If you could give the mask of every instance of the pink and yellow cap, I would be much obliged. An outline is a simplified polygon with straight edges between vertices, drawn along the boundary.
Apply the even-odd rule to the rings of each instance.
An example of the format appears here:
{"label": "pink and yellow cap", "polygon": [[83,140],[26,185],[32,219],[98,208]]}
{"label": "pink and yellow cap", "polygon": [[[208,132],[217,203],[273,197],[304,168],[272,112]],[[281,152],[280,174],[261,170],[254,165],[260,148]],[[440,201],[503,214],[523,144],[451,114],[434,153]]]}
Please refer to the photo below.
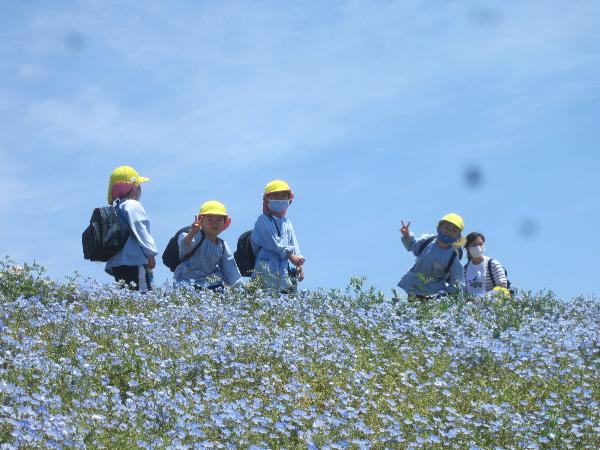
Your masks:
{"label": "pink and yellow cap", "polygon": [[111,174],[109,182],[107,199],[109,204],[112,204],[114,198],[113,194],[114,192],[113,187],[117,191],[121,192],[130,190],[131,187],[136,186],[142,183],[150,180],[150,178],[140,176],[136,170],[129,166],[118,166]]}

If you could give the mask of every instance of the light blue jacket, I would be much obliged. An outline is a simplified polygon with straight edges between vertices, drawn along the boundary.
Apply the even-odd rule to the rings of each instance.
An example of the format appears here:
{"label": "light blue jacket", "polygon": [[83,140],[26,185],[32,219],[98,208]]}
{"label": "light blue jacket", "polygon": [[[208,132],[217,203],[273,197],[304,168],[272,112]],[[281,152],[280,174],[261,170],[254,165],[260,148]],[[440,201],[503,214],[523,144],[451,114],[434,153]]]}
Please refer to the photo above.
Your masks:
{"label": "light blue jacket", "polygon": [[425,247],[419,256],[418,254],[420,243],[432,235],[423,235],[417,240],[412,232],[408,237],[402,237],[402,242],[407,250],[413,253],[417,258],[412,268],[403,276],[398,285],[409,294],[429,296],[441,291],[452,293],[458,292],[462,293],[465,285],[464,270],[457,255],[448,274],[445,270],[455,249],[451,247],[444,249],[439,246],[435,240]]}
{"label": "light blue jacket", "polygon": [[300,250],[292,224],[286,217],[280,218],[262,213],[258,218],[250,237],[253,250],[256,257],[255,268],[251,278],[260,277],[267,286],[283,290],[292,286],[288,271],[288,254],[301,255]]}
{"label": "light blue jacket", "polygon": [[[241,276],[233,255],[225,241],[222,246],[220,240],[216,243],[211,242],[208,238],[205,238],[200,247],[196,250],[192,256],[178,265],[174,273],[174,278],[176,282],[189,282],[193,279],[195,284],[207,286],[217,285],[223,282],[228,285],[233,286],[240,280]],[[202,232],[195,234],[189,246],[184,239],[189,234],[184,232],[178,236],[179,255],[180,260],[191,252],[200,244],[202,237]]]}
{"label": "light blue jacket", "polygon": [[126,220],[129,226],[130,234],[122,250],[109,259],[106,264],[105,269],[107,273],[112,274],[112,267],[123,266],[140,266],[148,263],[148,257],[156,256],[158,253],[156,245],[154,240],[150,233],[150,221],[142,205],[139,201],[132,199],[128,199],[118,204],[120,218]]}

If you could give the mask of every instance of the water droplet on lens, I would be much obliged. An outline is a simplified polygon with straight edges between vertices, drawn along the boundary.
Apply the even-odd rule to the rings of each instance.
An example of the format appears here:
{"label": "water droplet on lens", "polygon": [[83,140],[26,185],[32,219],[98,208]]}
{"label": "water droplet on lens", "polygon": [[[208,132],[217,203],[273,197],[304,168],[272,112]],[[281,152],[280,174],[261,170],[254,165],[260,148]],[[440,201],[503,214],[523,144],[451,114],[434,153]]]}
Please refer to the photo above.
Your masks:
{"label": "water droplet on lens", "polygon": [[521,221],[518,228],[518,231],[521,236],[526,239],[532,239],[537,235],[539,231],[539,227],[538,223],[534,220],[530,218],[526,218]]}
{"label": "water droplet on lens", "polygon": [[480,167],[472,165],[466,168],[464,172],[464,180],[468,188],[475,189],[479,188],[483,183],[483,173]]}
{"label": "water droplet on lens", "polygon": [[499,12],[493,9],[485,7],[475,7],[470,9],[467,14],[469,20],[473,23],[479,26],[484,27],[494,27],[498,25],[502,22],[502,14]]}
{"label": "water droplet on lens", "polygon": [[82,33],[78,32],[70,32],[65,38],[64,43],[66,48],[72,51],[77,52],[84,50],[86,43],[86,38]]}

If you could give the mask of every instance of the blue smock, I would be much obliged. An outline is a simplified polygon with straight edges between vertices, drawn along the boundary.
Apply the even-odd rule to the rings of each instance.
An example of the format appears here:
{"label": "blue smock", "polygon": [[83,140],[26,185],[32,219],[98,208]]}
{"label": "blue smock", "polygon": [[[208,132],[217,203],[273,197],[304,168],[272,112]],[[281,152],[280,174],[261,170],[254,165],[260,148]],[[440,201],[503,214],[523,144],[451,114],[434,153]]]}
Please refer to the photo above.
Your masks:
{"label": "blue smock", "polygon": [[[205,287],[217,285],[223,282],[230,286],[234,285],[240,280],[241,276],[233,255],[226,242],[223,241],[223,246],[219,240],[215,243],[211,242],[208,238],[205,238],[201,245],[190,258],[180,263],[176,268],[174,274],[174,278],[176,282],[192,282]],[[184,239],[188,233],[183,232],[178,236],[179,258],[181,259],[192,251],[199,245],[202,238],[202,233],[198,232],[193,238],[189,246]]]}
{"label": "blue smock", "polygon": [[112,275],[112,268],[119,266],[140,266],[148,264],[148,257],[152,257],[157,255],[158,251],[154,240],[150,233],[150,221],[142,205],[139,201],[132,199],[128,199],[119,203],[117,207],[119,210],[120,218],[126,221],[129,227],[129,236],[123,248],[116,254],[108,260],[105,267],[105,271]]}
{"label": "blue smock", "polygon": [[464,271],[457,254],[448,274],[445,270],[455,249],[451,246],[445,249],[440,247],[435,240],[425,247],[419,256],[417,253],[421,242],[432,235],[423,235],[417,240],[412,232],[408,237],[402,237],[402,242],[407,250],[413,253],[417,258],[412,268],[403,276],[398,285],[409,294],[427,296],[433,295],[440,291],[444,291],[449,293],[462,292],[465,286]]}
{"label": "blue smock", "polygon": [[291,221],[284,217],[279,217],[263,214],[258,217],[250,238],[253,250],[256,257],[255,269],[252,274],[252,279],[259,278],[269,287],[282,290],[289,289],[293,285],[288,272],[289,265],[288,258],[290,254],[301,255],[300,250]]}

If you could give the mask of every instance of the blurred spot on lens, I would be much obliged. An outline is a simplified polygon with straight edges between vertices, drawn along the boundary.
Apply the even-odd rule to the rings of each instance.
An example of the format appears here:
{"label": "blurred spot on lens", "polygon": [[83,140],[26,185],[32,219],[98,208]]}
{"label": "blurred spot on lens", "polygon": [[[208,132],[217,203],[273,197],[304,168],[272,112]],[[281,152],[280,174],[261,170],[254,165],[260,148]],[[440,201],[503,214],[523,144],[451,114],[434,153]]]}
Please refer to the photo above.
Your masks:
{"label": "blurred spot on lens", "polygon": [[464,181],[467,187],[471,189],[476,189],[480,187],[483,183],[483,172],[480,167],[475,165],[471,165],[464,170]]}
{"label": "blurred spot on lens", "polygon": [[476,25],[483,27],[495,27],[501,24],[503,18],[501,13],[491,8],[485,7],[473,7],[468,10],[467,16],[470,21]]}
{"label": "blurred spot on lens", "polygon": [[86,43],[86,38],[82,33],[78,32],[71,32],[65,37],[64,44],[67,49],[75,52],[79,52],[85,49]]}
{"label": "blurred spot on lens", "polygon": [[521,221],[518,227],[518,231],[521,236],[526,239],[532,239],[537,235],[539,231],[539,227],[538,223],[534,220],[530,218],[526,218]]}

